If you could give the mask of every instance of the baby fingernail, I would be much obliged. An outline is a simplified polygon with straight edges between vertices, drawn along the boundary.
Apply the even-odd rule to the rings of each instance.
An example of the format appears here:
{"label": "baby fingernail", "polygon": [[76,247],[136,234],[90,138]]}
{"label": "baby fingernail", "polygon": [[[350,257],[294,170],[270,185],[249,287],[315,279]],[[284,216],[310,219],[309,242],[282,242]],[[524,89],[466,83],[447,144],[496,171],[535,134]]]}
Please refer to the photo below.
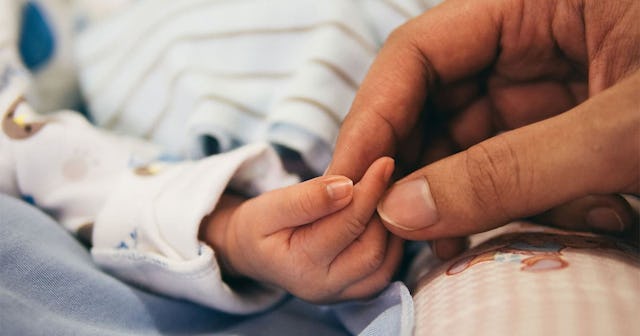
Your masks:
{"label": "baby fingernail", "polygon": [[332,179],[326,186],[327,191],[331,199],[338,200],[342,199],[351,195],[353,190],[353,181],[345,177],[337,177]]}
{"label": "baby fingernail", "polygon": [[590,210],[587,214],[585,219],[588,225],[594,228],[606,231],[615,231],[620,232],[624,230],[625,226],[621,218],[613,209],[606,207],[598,207]]}
{"label": "baby fingernail", "polygon": [[389,180],[391,177],[395,168],[395,163],[393,159],[389,158],[385,168],[384,176],[383,176],[385,181],[389,181]]}
{"label": "baby fingernail", "polygon": [[425,228],[434,224],[438,221],[439,217],[430,189],[428,182],[425,178],[419,178],[405,182],[402,182],[391,187],[378,206],[378,212],[382,220],[388,224],[407,231],[412,231]]}

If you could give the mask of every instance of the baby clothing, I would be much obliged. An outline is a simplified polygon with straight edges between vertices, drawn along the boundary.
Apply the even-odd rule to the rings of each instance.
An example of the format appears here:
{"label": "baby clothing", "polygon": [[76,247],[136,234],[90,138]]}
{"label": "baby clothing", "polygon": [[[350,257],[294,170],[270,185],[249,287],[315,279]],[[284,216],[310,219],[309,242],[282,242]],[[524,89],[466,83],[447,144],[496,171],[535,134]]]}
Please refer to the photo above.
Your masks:
{"label": "baby clothing", "polygon": [[128,1],[78,1],[73,13],[73,40],[78,78],[93,121],[101,127],[152,140],[173,156],[195,159],[212,153],[203,150],[202,140],[214,138],[219,151],[226,151],[248,143],[259,141],[280,145],[295,151],[316,175],[323,172],[329,161],[339,125],[348,111],[357,89],[383,40],[393,28],[427,8],[421,1],[343,0],[317,1],[278,0],[226,1],[194,0]]}

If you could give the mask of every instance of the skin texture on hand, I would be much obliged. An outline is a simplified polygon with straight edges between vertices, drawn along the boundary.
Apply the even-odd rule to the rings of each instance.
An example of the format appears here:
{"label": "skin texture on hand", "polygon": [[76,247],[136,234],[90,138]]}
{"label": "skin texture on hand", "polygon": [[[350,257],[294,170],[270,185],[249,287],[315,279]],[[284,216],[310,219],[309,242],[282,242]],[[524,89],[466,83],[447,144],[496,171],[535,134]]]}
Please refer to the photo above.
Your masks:
{"label": "skin texture on hand", "polygon": [[327,173],[345,175],[357,181],[371,162],[382,156],[394,156],[402,175],[409,174],[394,185],[381,202],[379,211],[389,229],[402,237],[410,239],[443,239],[436,244],[445,258],[459,252],[462,240],[450,238],[487,230],[518,218],[538,215],[541,220],[576,229],[628,230],[638,219],[629,206],[617,193],[640,194],[640,145],[639,80],[640,56],[640,3],[636,1],[520,0],[450,0],[401,26],[392,33],[371,68],[340,131],[333,160]]}
{"label": "skin texture on hand", "polygon": [[199,238],[212,245],[225,272],[231,276],[248,278],[280,287],[300,298],[317,303],[333,302],[371,296],[387,286],[399,263],[402,253],[402,240],[389,234],[375,214],[378,201],[386,189],[394,168],[393,159],[381,158],[371,165],[359,183],[355,185],[348,178],[341,176],[323,176],[289,187],[269,192],[248,200],[230,196],[226,196],[211,215],[203,220]]}

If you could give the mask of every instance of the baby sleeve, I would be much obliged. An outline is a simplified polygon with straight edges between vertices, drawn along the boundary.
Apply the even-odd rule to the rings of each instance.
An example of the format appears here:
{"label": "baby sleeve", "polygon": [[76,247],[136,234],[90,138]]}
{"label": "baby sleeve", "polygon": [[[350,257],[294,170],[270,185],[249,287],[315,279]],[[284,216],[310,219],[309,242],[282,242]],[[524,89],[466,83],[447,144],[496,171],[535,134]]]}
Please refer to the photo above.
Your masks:
{"label": "baby sleeve", "polygon": [[[94,260],[105,269],[119,277],[173,297],[182,298],[231,313],[251,313],[266,309],[281,299],[284,294],[282,290],[259,284],[250,291],[233,291],[222,279],[221,272],[211,247],[197,240],[198,230],[201,219],[212,211],[229,182],[254,191],[262,191],[284,183],[291,183],[297,180],[282,171],[278,155],[267,145],[257,144],[243,147],[237,150],[196,161],[170,165],[157,164],[141,167],[127,173],[117,184],[96,220],[92,253]],[[255,178],[256,173],[260,174],[261,178]]]}

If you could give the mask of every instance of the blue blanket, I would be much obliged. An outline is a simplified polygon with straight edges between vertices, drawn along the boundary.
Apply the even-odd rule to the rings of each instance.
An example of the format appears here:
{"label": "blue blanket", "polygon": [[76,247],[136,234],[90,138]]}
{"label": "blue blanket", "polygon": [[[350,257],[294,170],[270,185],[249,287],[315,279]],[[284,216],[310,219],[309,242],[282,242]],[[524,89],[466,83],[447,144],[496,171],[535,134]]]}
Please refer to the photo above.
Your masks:
{"label": "blue blanket", "polygon": [[413,325],[413,302],[406,287],[401,282],[394,283],[376,298],[365,302],[351,302],[330,306],[316,306],[291,297],[267,313],[249,316],[235,316],[204,308],[197,305],[156,295],[128,285],[102,272],[93,264],[87,249],[44,213],[26,203],[0,194],[0,330],[7,335],[34,335],[38,334],[57,335],[159,335],[163,334],[252,335],[410,335]]}

